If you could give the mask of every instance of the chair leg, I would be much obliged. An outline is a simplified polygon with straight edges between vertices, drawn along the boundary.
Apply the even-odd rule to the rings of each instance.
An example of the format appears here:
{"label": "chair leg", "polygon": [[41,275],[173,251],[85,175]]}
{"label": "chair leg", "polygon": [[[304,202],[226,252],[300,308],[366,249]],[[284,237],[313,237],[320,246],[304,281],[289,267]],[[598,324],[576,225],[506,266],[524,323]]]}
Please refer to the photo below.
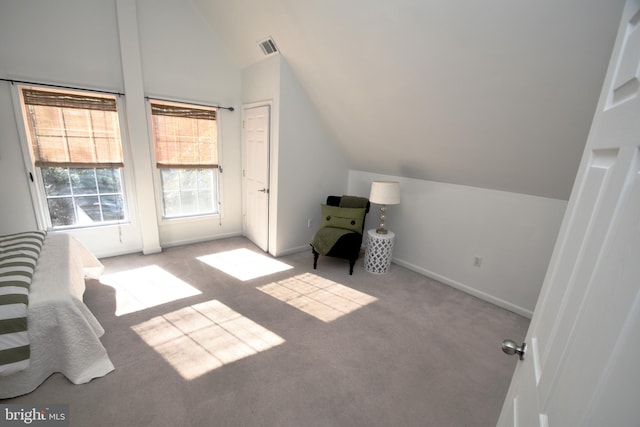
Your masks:
{"label": "chair leg", "polygon": [[317,269],[317,263],[319,255],[319,254],[312,245],[312,250],[314,258],[313,267],[314,270]]}
{"label": "chair leg", "polygon": [[353,273],[354,266],[356,261],[356,259],[353,259],[349,260],[350,267],[349,270],[349,274],[352,275]]}

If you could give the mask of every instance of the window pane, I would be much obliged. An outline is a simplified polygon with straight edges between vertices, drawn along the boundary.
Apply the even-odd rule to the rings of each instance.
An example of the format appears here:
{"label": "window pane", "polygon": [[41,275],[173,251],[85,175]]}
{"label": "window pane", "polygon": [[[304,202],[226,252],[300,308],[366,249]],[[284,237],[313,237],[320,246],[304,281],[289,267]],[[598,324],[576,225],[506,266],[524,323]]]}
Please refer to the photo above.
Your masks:
{"label": "window pane", "polygon": [[213,181],[215,174],[213,169],[200,169],[198,176],[198,188],[199,208],[201,212],[215,212],[214,201],[214,197],[216,193],[214,191],[215,187]]}
{"label": "window pane", "polygon": [[102,222],[100,206],[99,200],[97,196],[93,196],[89,197],[80,197],[74,198],[77,206],[78,224],[91,224],[95,222]]}
{"label": "window pane", "polygon": [[197,169],[182,169],[180,175],[181,190],[197,190]]}
{"label": "window pane", "polygon": [[41,170],[47,196],[71,195],[71,189],[68,171],[66,168],[43,168]]}
{"label": "window pane", "polygon": [[213,188],[213,169],[200,169],[198,176],[198,189],[201,191],[211,191]]}
{"label": "window pane", "polygon": [[101,206],[102,210],[103,218],[106,221],[124,220],[124,202],[122,196],[118,195],[114,195],[112,196],[104,196],[100,197]]}
{"label": "window pane", "polygon": [[179,191],[172,191],[163,193],[163,203],[165,211],[165,216],[170,217],[177,216],[181,215],[181,210],[180,195]]}
{"label": "window pane", "polygon": [[97,194],[97,189],[95,175],[95,169],[69,169],[69,172],[71,180],[73,193],[74,195]]}
{"label": "window pane", "polygon": [[116,193],[120,192],[121,182],[120,169],[96,169],[96,173],[98,184],[98,188],[100,193]]}
{"label": "window pane", "polygon": [[182,214],[187,215],[191,215],[199,213],[198,210],[198,204],[197,191],[193,190],[187,190],[189,191],[182,190],[181,194]]}
{"label": "window pane", "polygon": [[76,219],[74,210],[73,199],[65,197],[66,198],[56,198],[48,200],[48,205],[53,227],[66,226],[75,224],[75,218]]}
{"label": "window pane", "polygon": [[213,202],[212,195],[210,191],[199,191],[198,194],[199,206],[199,210],[202,212],[212,212],[214,211],[213,206]]}
{"label": "window pane", "polygon": [[162,187],[165,192],[179,192],[180,188],[180,183],[179,170],[175,169],[161,169],[161,173]]}

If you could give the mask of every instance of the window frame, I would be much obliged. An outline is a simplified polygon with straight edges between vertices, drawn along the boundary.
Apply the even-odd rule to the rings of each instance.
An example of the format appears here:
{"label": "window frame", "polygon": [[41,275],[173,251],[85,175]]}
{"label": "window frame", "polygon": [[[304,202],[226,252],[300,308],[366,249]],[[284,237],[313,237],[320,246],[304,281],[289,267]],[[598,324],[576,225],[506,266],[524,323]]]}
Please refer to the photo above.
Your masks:
{"label": "window frame", "polygon": [[[201,221],[209,221],[213,219],[221,220],[223,217],[223,205],[222,200],[223,194],[223,171],[222,173],[223,154],[221,137],[222,133],[222,124],[219,118],[219,107],[207,103],[161,98],[149,96],[145,97],[147,113],[149,142],[152,162],[153,166],[153,178],[156,201],[156,208],[158,223],[162,225],[179,224],[196,222]],[[215,174],[214,191],[216,191],[217,207],[217,212],[209,213],[203,213],[175,216],[165,216],[164,201],[161,172],[162,169],[189,169],[180,167],[170,168],[164,167],[160,168],[157,164],[157,158],[155,144],[155,136],[153,127],[152,102],[194,108],[216,108],[216,133],[217,167],[211,168]]]}
{"label": "window frame", "polygon": [[[132,163],[128,135],[125,129],[126,119],[124,98],[121,94],[85,88],[63,88],[51,85],[31,83],[14,83],[11,92],[21,151],[26,170],[26,174],[32,185],[29,185],[31,199],[37,226],[39,230],[62,231],[69,231],[110,227],[119,227],[126,224],[131,224],[136,214],[135,202],[132,196],[133,176]],[[41,166],[36,166],[36,161],[32,152],[29,133],[29,125],[26,121],[27,117],[27,108],[23,98],[22,88],[49,91],[57,93],[82,94],[89,96],[99,96],[114,97],[116,105],[123,165],[119,167],[106,165],[101,168],[99,164],[90,169],[114,168],[120,170],[121,185],[124,208],[124,218],[120,220],[105,221],[93,224],[76,224],[65,226],[53,226],[46,192],[44,186],[44,179]],[[74,169],[72,165],[62,165],[59,167]]]}

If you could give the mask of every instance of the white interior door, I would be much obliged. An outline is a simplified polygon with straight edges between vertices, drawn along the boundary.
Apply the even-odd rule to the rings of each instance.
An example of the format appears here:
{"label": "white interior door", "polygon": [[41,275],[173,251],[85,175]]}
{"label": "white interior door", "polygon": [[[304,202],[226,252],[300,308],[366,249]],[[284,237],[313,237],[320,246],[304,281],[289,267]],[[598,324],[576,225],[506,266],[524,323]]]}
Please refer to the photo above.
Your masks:
{"label": "white interior door", "polygon": [[269,195],[269,162],[270,106],[260,106],[244,109],[244,166],[243,170],[244,212],[244,229],[246,237],[248,238],[264,251],[268,251]]}
{"label": "white interior door", "polygon": [[528,347],[524,359],[518,363],[498,424],[502,426],[630,426],[640,424],[640,369],[637,364],[640,353],[640,99],[638,95],[640,70],[640,0],[628,0],[592,127],[558,239],[526,339]]}

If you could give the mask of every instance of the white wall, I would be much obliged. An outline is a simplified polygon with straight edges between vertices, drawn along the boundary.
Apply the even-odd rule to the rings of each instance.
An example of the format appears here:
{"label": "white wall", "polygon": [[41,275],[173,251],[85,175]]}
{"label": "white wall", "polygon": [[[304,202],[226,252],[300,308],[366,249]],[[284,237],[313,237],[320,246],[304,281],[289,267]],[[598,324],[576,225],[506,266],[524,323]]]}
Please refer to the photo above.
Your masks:
{"label": "white wall", "polygon": [[73,84],[84,87],[94,87],[115,90],[122,90],[122,80],[115,6],[115,1],[93,0],[58,0],[54,2],[39,0],[23,0],[19,1],[3,1],[0,6],[0,34],[3,41],[0,45],[0,70],[5,77],[45,80],[50,83]]}
{"label": "white wall", "polygon": [[[37,0],[3,1],[0,7],[0,78],[41,81],[118,91],[123,90],[114,3],[97,0],[64,0],[53,2]],[[0,81],[0,193],[2,200],[0,211],[0,233],[8,233],[36,228],[37,224],[29,190],[30,183],[23,161],[13,106],[11,84]]]}
{"label": "white wall", "polygon": [[235,111],[219,110],[218,117],[221,146],[219,161],[223,168],[221,176],[221,217],[203,217],[195,219],[159,220],[160,243],[164,247],[241,234],[241,137],[240,133],[241,107],[241,74],[231,57],[209,26],[201,17],[191,1],[167,0],[137,0],[143,82],[145,95],[182,101],[235,107]]}
{"label": "white wall", "polygon": [[[401,204],[388,207],[386,224],[395,234],[394,262],[528,317],[532,314],[543,281],[567,202],[560,200],[480,188],[390,176],[351,170],[349,174],[349,193],[368,196],[372,180],[395,180],[401,183]],[[379,219],[379,205],[373,205],[367,220],[367,228],[375,228]],[[481,257],[481,267],[474,267],[474,257]]]}
{"label": "white wall", "polygon": [[[328,132],[304,90],[299,83],[287,62],[283,60],[281,70],[280,149],[279,154],[278,240],[277,253],[282,254],[302,249],[310,250],[309,241],[320,223],[321,212],[320,206],[330,194],[340,195],[345,194],[349,168],[346,159],[332,136]],[[308,227],[308,219],[311,219],[311,227]]]}
{"label": "white wall", "polygon": [[[62,0],[54,2],[40,0],[8,1],[0,5],[0,77],[122,92],[127,89],[125,116],[121,126],[128,131],[130,161],[124,165],[128,172],[135,172],[127,182],[130,197],[131,223],[120,227],[104,227],[75,231],[75,235],[100,256],[144,250],[153,251],[157,243],[167,246],[240,234],[241,187],[240,168],[240,112],[220,111],[221,160],[224,167],[222,197],[223,217],[165,222],[158,219],[155,204],[157,197],[151,177],[152,166],[146,117],[139,107],[143,105],[143,96],[148,95],[178,100],[239,107],[241,90],[240,70],[189,0]],[[3,202],[0,208],[0,234],[34,228],[36,224],[14,115],[9,83],[0,82],[0,192]],[[151,232],[140,226],[152,223]]]}

